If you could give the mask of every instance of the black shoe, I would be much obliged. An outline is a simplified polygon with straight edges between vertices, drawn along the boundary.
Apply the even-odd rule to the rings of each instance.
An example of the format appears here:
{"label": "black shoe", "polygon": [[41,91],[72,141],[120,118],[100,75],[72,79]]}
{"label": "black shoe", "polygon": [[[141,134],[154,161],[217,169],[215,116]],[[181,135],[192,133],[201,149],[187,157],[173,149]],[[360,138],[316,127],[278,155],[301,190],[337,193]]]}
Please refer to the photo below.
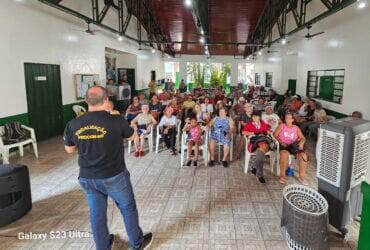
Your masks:
{"label": "black shoe", "polygon": [[212,160],[209,162],[209,166],[212,167],[213,167],[215,163],[214,164],[214,160]]}
{"label": "black shoe", "polygon": [[109,237],[109,245],[112,246],[115,238],[115,235],[114,234],[110,234]]}
{"label": "black shoe", "polygon": [[193,166],[196,167],[197,167],[197,161],[193,161]]}
{"label": "black shoe", "polygon": [[259,177],[258,179],[260,183],[266,183],[265,179],[263,178],[265,177]]}
{"label": "black shoe", "polygon": [[143,241],[140,247],[136,248],[129,246],[128,250],[141,250],[145,249],[151,244],[153,236],[152,233],[148,233],[143,236]]}
{"label": "black shoe", "polygon": [[228,166],[228,162],[226,161],[222,161],[222,164],[224,168],[227,168]]}
{"label": "black shoe", "polygon": [[186,164],[186,166],[191,166],[192,160],[188,160]]}
{"label": "black shoe", "polygon": [[255,175],[256,175],[256,169],[254,168],[252,168],[251,171],[252,174]]}

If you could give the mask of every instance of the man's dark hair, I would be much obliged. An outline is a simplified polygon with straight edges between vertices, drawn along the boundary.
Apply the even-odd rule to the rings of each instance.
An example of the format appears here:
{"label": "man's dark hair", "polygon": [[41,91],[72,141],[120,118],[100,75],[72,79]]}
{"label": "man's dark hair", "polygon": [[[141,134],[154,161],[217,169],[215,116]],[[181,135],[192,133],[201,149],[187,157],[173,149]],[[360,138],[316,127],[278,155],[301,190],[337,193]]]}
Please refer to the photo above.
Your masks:
{"label": "man's dark hair", "polygon": [[102,105],[107,98],[108,98],[108,94],[106,89],[104,87],[100,86],[96,86],[89,88],[86,93],[85,99],[86,103],[90,106],[93,106]]}

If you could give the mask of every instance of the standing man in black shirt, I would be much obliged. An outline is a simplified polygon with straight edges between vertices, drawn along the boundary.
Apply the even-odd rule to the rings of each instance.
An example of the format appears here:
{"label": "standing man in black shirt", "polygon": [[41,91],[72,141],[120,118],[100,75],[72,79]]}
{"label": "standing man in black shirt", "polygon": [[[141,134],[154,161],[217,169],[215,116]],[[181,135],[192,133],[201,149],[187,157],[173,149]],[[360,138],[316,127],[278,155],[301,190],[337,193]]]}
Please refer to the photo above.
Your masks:
{"label": "standing man in black shirt", "polygon": [[119,209],[123,217],[129,240],[130,249],[143,249],[150,244],[152,237],[151,233],[144,235],[139,225],[138,213],[128,170],[126,168],[124,159],[123,138],[128,138],[132,139],[133,134],[133,130],[122,116],[116,115],[112,115],[107,111],[108,98],[108,94],[105,88],[98,86],[94,86],[87,91],[85,100],[90,108],[87,113],[69,122],[66,127],[64,134],[64,141],[66,153],[71,153],[78,152],[78,162],[80,167],[79,182],[86,195],[87,200],[90,211],[90,221],[97,250],[110,250],[113,244],[114,236],[109,234],[107,223],[107,196],[111,197],[115,202]]}

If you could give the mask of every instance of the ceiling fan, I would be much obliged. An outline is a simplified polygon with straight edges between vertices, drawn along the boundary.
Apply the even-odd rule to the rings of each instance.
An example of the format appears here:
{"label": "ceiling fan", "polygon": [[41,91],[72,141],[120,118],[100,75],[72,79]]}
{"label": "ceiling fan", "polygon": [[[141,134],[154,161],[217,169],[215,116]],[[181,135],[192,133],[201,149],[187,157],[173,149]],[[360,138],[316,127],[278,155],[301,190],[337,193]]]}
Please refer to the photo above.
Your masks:
{"label": "ceiling fan", "polygon": [[312,24],[311,26],[310,24],[306,26],[307,30],[308,33],[303,37],[307,38],[309,40],[314,37],[325,33],[324,31],[313,34],[310,34],[310,29],[312,28]]}

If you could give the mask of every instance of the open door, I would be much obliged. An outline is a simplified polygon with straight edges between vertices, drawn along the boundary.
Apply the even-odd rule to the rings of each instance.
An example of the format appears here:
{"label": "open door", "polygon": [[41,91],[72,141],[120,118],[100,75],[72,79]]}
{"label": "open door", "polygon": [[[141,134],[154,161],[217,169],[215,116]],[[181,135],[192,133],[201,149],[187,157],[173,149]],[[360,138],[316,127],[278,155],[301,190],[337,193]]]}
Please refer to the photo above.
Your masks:
{"label": "open door", "polygon": [[63,130],[63,113],[61,89],[60,70],[60,65],[25,63],[24,65],[28,110],[28,114],[30,126],[34,128],[38,140],[43,140],[62,134]]}

